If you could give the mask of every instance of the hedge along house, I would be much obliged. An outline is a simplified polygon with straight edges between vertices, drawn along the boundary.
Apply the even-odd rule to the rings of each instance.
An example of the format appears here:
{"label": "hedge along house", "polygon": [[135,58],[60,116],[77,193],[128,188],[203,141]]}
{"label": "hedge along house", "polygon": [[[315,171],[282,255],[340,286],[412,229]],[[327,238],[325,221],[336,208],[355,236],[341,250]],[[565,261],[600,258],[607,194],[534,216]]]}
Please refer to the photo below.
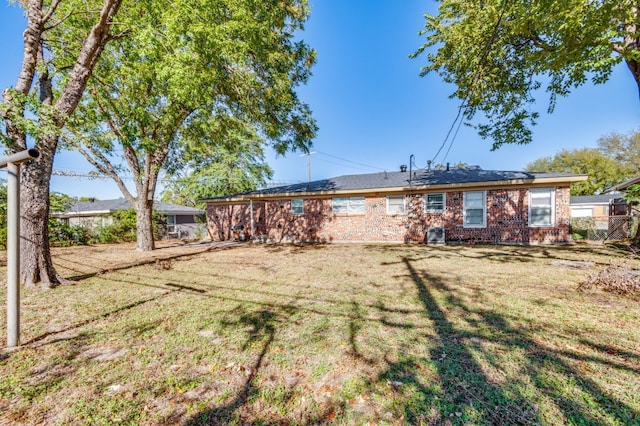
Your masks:
{"label": "hedge along house", "polygon": [[243,230],[242,237],[278,242],[283,241],[319,242],[344,241],[375,242],[415,242],[480,241],[498,243],[536,244],[541,243],[564,243],[569,241],[570,201],[569,184],[584,180],[588,176],[563,173],[536,173],[483,170],[477,167],[407,172],[404,166],[400,172],[351,175],[236,194],[231,196],[206,199],[209,234],[214,240],[232,239],[235,230]]}

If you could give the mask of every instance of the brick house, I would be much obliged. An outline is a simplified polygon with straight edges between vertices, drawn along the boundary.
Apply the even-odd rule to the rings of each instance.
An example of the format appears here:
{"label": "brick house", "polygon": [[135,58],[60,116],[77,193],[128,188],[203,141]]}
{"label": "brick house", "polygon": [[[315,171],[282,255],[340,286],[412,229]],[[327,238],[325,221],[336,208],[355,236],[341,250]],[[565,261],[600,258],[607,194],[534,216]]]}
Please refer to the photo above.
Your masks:
{"label": "brick house", "polygon": [[203,200],[207,203],[207,221],[209,234],[215,241],[235,238],[274,241],[330,242],[335,241],[384,242],[416,242],[439,243],[453,241],[480,241],[498,243],[534,244],[541,243],[563,243],[569,241],[570,202],[569,185],[574,182],[585,180],[588,176],[563,173],[537,173],[483,170],[475,167],[446,170],[432,170],[389,172],[345,176],[260,190]]}

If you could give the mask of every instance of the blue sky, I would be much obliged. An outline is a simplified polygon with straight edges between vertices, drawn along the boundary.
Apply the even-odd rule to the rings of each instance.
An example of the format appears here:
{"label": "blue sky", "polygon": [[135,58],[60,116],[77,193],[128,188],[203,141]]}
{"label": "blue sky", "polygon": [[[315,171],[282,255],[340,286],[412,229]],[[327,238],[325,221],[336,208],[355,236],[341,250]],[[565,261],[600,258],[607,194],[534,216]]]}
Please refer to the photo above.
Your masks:
{"label": "blue sky", "polygon": [[[423,26],[425,12],[435,12],[438,3],[428,0],[311,0],[312,12],[302,37],[317,51],[318,60],[309,83],[299,90],[300,97],[310,105],[320,127],[313,148],[317,153],[311,156],[311,173],[314,180],[340,175],[397,170],[401,164],[407,164],[412,153],[419,168],[436,154],[457,114],[458,101],[447,98],[454,88],[443,83],[437,75],[419,76],[420,67],[425,64],[425,58],[411,59],[407,58],[423,41],[417,34]],[[614,131],[626,133],[640,128],[638,91],[625,65],[620,65],[606,84],[598,86],[586,85],[574,91],[569,97],[560,99],[553,115],[542,114],[534,131],[534,141],[528,145],[510,145],[491,152],[491,141],[480,139],[472,128],[462,126],[445,162],[463,162],[480,166],[485,169],[520,170],[528,163],[542,156],[552,155],[564,148],[595,147],[598,138]],[[23,20],[21,11],[16,5],[0,0],[0,89],[14,84],[21,59]],[[50,189],[76,196],[93,196],[103,199],[120,197],[120,193],[113,182],[53,176]],[[287,183],[307,180],[307,159],[294,152],[278,158],[271,151],[266,158],[275,171],[273,181]],[[54,168],[85,173],[93,169],[78,153],[62,152],[56,156]],[[443,162],[443,152],[435,161]],[[540,112],[547,111],[544,103]]]}

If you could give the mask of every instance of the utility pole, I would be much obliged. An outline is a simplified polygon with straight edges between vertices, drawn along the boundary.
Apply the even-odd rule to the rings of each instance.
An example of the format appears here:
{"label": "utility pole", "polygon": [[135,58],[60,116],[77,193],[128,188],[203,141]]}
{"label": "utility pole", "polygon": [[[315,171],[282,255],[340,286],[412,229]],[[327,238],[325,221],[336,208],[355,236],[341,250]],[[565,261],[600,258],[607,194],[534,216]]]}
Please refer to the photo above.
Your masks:
{"label": "utility pole", "polygon": [[307,164],[308,180],[310,183],[311,179],[311,165],[310,156],[317,153],[316,151],[312,151],[310,152],[305,154],[301,154],[300,157],[306,156],[307,158]]}

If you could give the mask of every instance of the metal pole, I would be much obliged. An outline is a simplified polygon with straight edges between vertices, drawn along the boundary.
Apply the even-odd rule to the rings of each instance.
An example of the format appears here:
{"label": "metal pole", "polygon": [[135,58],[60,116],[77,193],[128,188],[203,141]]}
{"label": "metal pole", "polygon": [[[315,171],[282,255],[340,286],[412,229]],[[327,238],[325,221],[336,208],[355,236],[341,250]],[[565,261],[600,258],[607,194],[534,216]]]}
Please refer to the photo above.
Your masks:
{"label": "metal pole", "polygon": [[10,163],[19,164],[25,161],[29,161],[29,160],[37,158],[39,155],[39,151],[33,148],[26,150],[1,158],[0,161],[0,167],[4,167]]}
{"label": "metal pole", "polygon": [[20,224],[19,220],[20,204],[19,190],[20,176],[20,165],[15,163],[7,163],[8,174],[7,183],[7,347],[14,347],[19,345],[20,323],[20,314],[19,310],[20,300],[20,288],[19,284],[20,270]]}
{"label": "metal pole", "polygon": [[8,174],[7,181],[7,347],[14,347],[19,345],[20,323],[20,163],[39,157],[39,151],[35,149],[28,149],[0,159],[0,167],[7,167]]}

